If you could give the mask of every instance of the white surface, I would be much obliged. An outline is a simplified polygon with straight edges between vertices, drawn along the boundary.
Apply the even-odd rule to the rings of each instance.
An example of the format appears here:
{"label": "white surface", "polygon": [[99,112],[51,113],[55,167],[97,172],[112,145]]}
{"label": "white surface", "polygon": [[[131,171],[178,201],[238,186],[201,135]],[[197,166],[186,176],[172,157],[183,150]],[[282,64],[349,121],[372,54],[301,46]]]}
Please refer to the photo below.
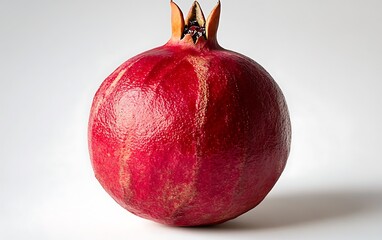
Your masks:
{"label": "white surface", "polygon": [[[218,39],[223,47],[243,53],[259,62],[270,72],[283,90],[288,102],[293,126],[293,146],[287,167],[279,182],[263,203],[254,210],[233,221],[212,228],[170,228],[135,217],[118,206],[103,190],[93,176],[87,150],[87,120],[92,97],[103,79],[125,60],[143,51],[165,43],[170,36],[169,9],[168,1],[85,1],[1,0],[0,5],[0,162],[0,239],[382,239],[382,176],[381,172],[382,72],[382,2],[377,0],[269,1],[234,1],[222,0],[222,16]],[[212,9],[215,1],[200,0],[206,15]],[[193,1],[179,0],[178,3],[186,13]]]}

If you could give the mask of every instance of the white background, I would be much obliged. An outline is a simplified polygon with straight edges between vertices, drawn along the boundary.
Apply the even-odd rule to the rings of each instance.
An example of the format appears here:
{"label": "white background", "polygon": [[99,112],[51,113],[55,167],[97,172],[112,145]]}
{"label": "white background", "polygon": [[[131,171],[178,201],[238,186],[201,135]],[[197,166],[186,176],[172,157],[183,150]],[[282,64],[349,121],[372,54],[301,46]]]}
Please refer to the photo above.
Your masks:
{"label": "white background", "polygon": [[[382,87],[382,3],[378,0],[325,0],[317,1],[295,0],[270,0],[242,1],[222,0],[222,15],[218,38],[223,47],[242,53],[256,60],[266,68],[280,85],[288,102],[292,121],[293,133],[292,151],[284,173],[269,196],[254,210],[228,223],[208,228],[171,228],[138,218],[124,210],[107,195],[94,178],[87,150],[87,121],[93,95],[105,77],[124,61],[140,52],[164,44],[170,37],[170,12],[168,0],[154,1],[123,0],[97,1],[0,0],[0,239],[364,239],[382,239],[382,161],[381,157]],[[216,2],[212,0],[200,0],[206,16]],[[185,13],[192,4],[192,0],[177,0]]]}

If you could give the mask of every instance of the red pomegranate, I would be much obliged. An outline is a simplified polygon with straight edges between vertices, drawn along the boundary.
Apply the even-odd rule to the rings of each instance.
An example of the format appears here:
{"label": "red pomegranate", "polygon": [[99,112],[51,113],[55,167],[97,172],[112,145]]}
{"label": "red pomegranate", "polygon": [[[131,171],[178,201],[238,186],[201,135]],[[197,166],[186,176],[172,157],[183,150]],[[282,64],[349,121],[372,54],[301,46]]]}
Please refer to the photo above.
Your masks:
{"label": "red pomegranate", "polygon": [[219,1],[206,21],[199,4],[195,1],[185,20],[179,7],[171,0],[172,18],[172,37],[165,45],[140,54],[125,62],[104,81],[94,97],[90,116],[88,133],[90,154],[95,175],[105,190],[123,207],[136,215],[168,225],[181,226],[190,226],[216,224],[235,218],[259,204],[273,187],[284,169],[289,152],[291,135],[289,115],[283,94],[273,79],[258,63],[243,55],[221,48],[216,39],[221,6]]}

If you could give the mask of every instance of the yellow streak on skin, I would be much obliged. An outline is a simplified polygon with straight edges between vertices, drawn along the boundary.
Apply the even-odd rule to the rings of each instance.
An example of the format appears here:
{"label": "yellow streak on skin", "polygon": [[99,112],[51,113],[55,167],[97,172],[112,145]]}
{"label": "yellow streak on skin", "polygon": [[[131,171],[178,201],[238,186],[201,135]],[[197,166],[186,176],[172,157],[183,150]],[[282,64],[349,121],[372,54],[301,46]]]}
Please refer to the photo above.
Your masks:
{"label": "yellow streak on skin", "polygon": [[[126,198],[131,196],[131,191],[129,187],[130,185],[130,175],[127,170],[126,166],[131,154],[131,150],[125,146],[129,146],[130,139],[126,139],[122,149],[114,153],[115,157],[119,159],[119,182],[122,189],[123,197]],[[139,58],[124,67],[123,65],[122,65],[114,71],[119,73],[114,79],[109,86],[107,86],[103,93],[99,94],[95,100],[94,99],[92,114],[90,122],[94,121],[94,118],[98,115],[99,109],[101,105],[104,101],[115,89],[117,85],[124,75],[128,69],[141,59]]]}
{"label": "yellow streak on skin", "polygon": [[95,100],[93,104],[94,107],[92,113],[93,111],[93,116],[97,116],[99,108],[102,103],[114,90],[117,84],[121,79],[127,70],[140,60],[143,57],[140,57],[131,62],[126,66],[122,65],[118,67],[115,71],[116,72],[120,71],[117,76],[112,82],[109,86],[106,87],[104,94],[101,95],[103,96],[98,96]]}
{"label": "yellow streak on skin", "polygon": [[[198,148],[200,144],[200,138],[196,135],[196,163],[191,171],[192,175],[188,177],[192,180],[188,183],[175,183],[168,178],[165,184],[160,200],[164,202],[164,206],[168,206],[168,210],[171,215],[169,216],[172,221],[176,222],[176,218],[182,215],[183,211],[185,211],[188,204],[192,202],[194,198],[197,194],[195,186],[196,176],[199,170],[200,164],[198,160]],[[209,63],[208,59],[203,59],[199,57],[192,56],[188,56],[186,60],[193,66],[196,74],[199,88],[198,91],[198,97],[196,103],[196,111],[195,115],[196,127],[196,131],[198,136],[205,123],[208,99],[209,94],[207,81],[208,77]],[[162,173],[165,175],[172,175],[169,171],[168,173]]]}
{"label": "yellow streak on skin", "polygon": [[106,90],[105,93],[105,97],[107,97],[115,88],[117,84],[122,77],[126,71],[128,69],[124,68],[126,69],[121,70],[117,76],[114,80]]}
{"label": "yellow streak on skin", "polygon": [[205,122],[207,106],[209,93],[208,89],[207,80],[208,76],[209,64],[208,60],[203,58],[192,56],[190,56],[187,60],[194,66],[194,70],[197,76],[198,80],[199,87],[198,91],[197,114],[196,118],[198,127],[199,130]]}
{"label": "yellow streak on skin", "polygon": [[130,149],[130,145],[131,139],[127,138],[124,143],[122,149],[115,154],[118,159],[119,157],[119,164],[118,162],[119,170],[119,183],[121,187],[123,195],[124,201],[131,197],[130,180],[130,176],[129,171],[127,168],[127,163],[132,153]]}
{"label": "yellow streak on skin", "polygon": [[107,88],[102,96],[99,96],[97,100],[94,104],[94,106],[93,115],[96,116],[100,107],[101,103],[112,93],[115,88],[117,84],[120,80],[126,71],[128,69],[126,68],[119,72],[117,76],[113,81]]}
{"label": "yellow streak on skin", "polygon": [[[200,137],[196,136],[196,163],[192,171],[192,176],[189,177],[193,180],[189,183],[186,183],[175,186],[169,182],[166,185],[164,192],[166,196],[166,201],[171,202],[173,209],[172,217],[176,217],[178,214],[182,214],[182,211],[184,211],[184,206],[187,206],[194,198],[197,195],[195,187],[195,183],[198,172],[200,166],[198,149],[200,145]],[[196,104],[197,104],[195,116],[196,126],[196,130],[198,136],[206,121],[206,115],[209,93],[207,81],[208,77],[209,63],[208,59],[204,59],[199,57],[189,56],[187,60],[194,68],[197,77],[199,89],[198,90],[198,96]]]}

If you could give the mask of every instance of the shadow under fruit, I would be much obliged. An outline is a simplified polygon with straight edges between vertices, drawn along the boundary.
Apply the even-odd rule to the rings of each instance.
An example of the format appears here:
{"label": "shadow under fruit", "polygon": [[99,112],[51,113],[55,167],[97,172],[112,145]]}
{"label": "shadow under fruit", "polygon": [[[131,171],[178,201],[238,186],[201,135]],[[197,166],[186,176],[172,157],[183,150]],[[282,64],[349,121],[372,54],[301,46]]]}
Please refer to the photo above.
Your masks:
{"label": "shadow under fruit", "polygon": [[235,218],[259,204],[273,187],[284,169],[290,148],[290,122],[286,102],[280,89],[273,79],[258,63],[243,55],[221,48],[216,39],[221,6],[219,1],[206,21],[198,2],[194,3],[185,20],[179,7],[171,0],[172,18],[172,37],[166,44],[133,57],[116,69],[101,85],[94,98],[91,110],[88,129],[90,156],[95,175],[105,190],[123,207],[136,215],[168,225],[181,226],[193,226],[215,224]]}

